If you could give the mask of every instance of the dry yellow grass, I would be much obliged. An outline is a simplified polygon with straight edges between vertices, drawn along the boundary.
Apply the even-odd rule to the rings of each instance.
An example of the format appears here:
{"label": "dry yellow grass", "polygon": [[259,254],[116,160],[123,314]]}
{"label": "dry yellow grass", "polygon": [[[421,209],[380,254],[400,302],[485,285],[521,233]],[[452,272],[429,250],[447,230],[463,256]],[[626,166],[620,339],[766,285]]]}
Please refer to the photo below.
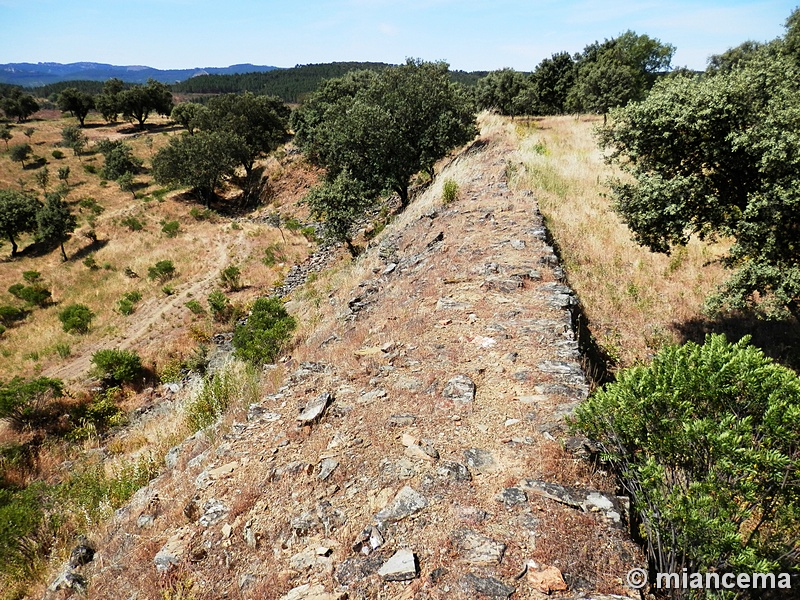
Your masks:
{"label": "dry yellow grass", "polygon": [[604,162],[593,133],[599,119],[569,116],[506,122],[506,126],[514,129],[520,150],[507,161],[510,179],[517,188],[532,190],[560,251],[569,281],[581,299],[594,336],[619,366],[624,367],[646,359],[663,344],[682,341],[676,327],[701,316],[704,300],[724,278],[723,268],[715,260],[723,254],[726,247],[692,240],[688,246],[668,256],[651,252],[632,241],[630,232],[614,211],[606,183],[609,177],[620,175]]}
{"label": "dry yellow grass", "polygon": [[[177,354],[186,353],[189,327],[200,325],[184,304],[193,299],[205,305],[205,298],[216,285],[220,270],[232,264],[241,268],[244,290],[232,294],[232,301],[244,304],[273,285],[292,264],[308,255],[309,244],[301,235],[244,220],[237,223],[226,217],[200,221],[189,214],[193,208],[203,208],[178,192],[160,193],[149,172],[152,156],[178,131],[164,119],[153,119],[153,127],[142,133],[127,123],[107,125],[91,115],[84,131],[90,141],[86,156],[75,157],[70,149],[60,149],[65,155],[60,160],[52,156],[61,139],[61,128],[76,121],[52,111],[37,114],[37,119],[14,127],[11,145],[30,141],[21,131],[30,126],[35,130],[30,140],[35,154],[48,161],[51,191],[58,183],[57,172],[60,167],[70,167],[68,199],[80,225],[65,246],[69,259],[65,264],[57,251],[39,257],[25,253],[13,260],[8,257],[10,249],[7,243],[0,248],[0,304],[20,304],[6,291],[11,285],[22,281],[22,271],[39,271],[45,284],[53,293],[54,306],[34,309],[24,323],[10,328],[0,339],[0,379],[44,373],[67,379],[84,376],[90,354],[100,347],[127,347],[141,351],[147,365],[160,365]],[[99,173],[104,162],[101,154],[92,153],[92,144],[103,138],[123,139],[144,162],[142,173],[135,178],[140,185],[136,200],[112,181],[104,182]],[[63,332],[57,314],[64,306],[74,303],[86,304],[96,315],[89,335],[77,336]],[[22,188],[42,194],[33,177],[42,167],[24,169],[0,152],[0,187]],[[163,284],[147,280],[148,267],[160,260],[173,260],[178,276],[168,284],[173,294],[165,295]],[[118,310],[118,302],[127,292],[140,291],[142,298],[133,314],[125,317]],[[272,180],[279,183],[286,168],[272,158],[266,165]],[[90,225],[91,211],[79,204],[86,197],[94,198],[103,210]],[[268,246],[278,247],[281,261],[271,266],[261,262]],[[177,220],[181,228],[174,239],[162,232],[162,223]],[[132,231],[122,221],[127,217],[136,217],[145,227],[140,231]],[[83,234],[94,228],[101,243],[94,245]],[[33,241],[30,235],[18,240],[22,251]],[[92,270],[83,263],[90,256],[98,267]],[[91,164],[99,174],[89,173],[83,168]],[[127,277],[126,270],[132,270],[139,278]],[[71,356],[62,356],[68,347]],[[284,213],[292,207],[280,207]]]}

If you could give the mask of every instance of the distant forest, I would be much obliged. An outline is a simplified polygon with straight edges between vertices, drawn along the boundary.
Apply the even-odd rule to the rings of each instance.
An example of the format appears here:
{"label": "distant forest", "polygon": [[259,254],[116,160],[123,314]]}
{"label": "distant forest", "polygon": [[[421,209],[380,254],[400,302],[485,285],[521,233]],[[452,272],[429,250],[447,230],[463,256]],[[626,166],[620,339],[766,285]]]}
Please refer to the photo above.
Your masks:
{"label": "distant forest", "polygon": [[[205,75],[193,77],[172,86],[174,93],[201,94],[215,94],[250,91],[256,94],[278,96],[288,103],[298,103],[307,95],[317,89],[323,80],[342,76],[348,72],[355,70],[365,70],[382,71],[391,65],[383,63],[361,62],[333,62],[335,63],[300,65],[294,68],[277,70],[268,72],[225,75]],[[456,71],[451,73],[452,79],[467,86],[473,86],[488,72],[471,72]]]}
{"label": "distant forest", "polygon": [[[318,88],[320,83],[324,80],[341,76],[353,70],[369,70],[380,71],[390,66],[385,63],[363,62],[333,62],[335,63],[301,65],[287,69],[277,69],[272,71],[222,75],[216,74],[194,76],[184,81],[174,84],[170,88],[175,94],[211,95],[249,91],[259,95],[277,96],[287,103],[299,103],[306,96]],[[54,99],[67,88],[75,88],[80,91],[92,95],[96,95],[102,92],[104,81],[73,80],[55,83],[28,89],[35,97]],[[487,75],[485,71],[476,72],[450,71],[450,78],[468,87],[476,86],[478,80]],[[193,100],[202,102],[202,98]],[[126,83],[125,88],[131,85]]]}

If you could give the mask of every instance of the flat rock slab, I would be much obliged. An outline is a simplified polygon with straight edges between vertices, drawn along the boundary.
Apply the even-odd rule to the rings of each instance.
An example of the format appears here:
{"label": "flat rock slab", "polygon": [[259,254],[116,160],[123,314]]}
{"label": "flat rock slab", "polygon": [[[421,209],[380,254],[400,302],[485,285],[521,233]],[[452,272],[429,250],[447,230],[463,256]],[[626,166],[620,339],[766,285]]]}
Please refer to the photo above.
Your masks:
{"label": "flat rock slab", "polygon": [[324,392],[307,403],[302,412],[298,415],[297,420],[302,424],[310,424],[317,420],[323,413],[333,398],[329,392]]}
{"label": "flat rock slab", "polygon": [[616,499],[597,491],[576,489],[538,480],[527,479],[520,482],[519,487],[529,494],[533,494],[550,499],[587,512],[599,512],[616,524],[621,524],[624,510]]}
{"label": "flat rock slab", "polygon": [[419,512],[428,506],[428,502],[426,498],[409,486],[405,486],[400,490],[392,501],[378,513],[375,516],[375,520],[379,522],[396,522]]}
{"label": "flat rock slab", "polygon": [[492,598],[508,598],[516,591],[514,587],[508,586],[496,579],[491,577],[479,577],[470,573],[463,577],[460,582],[465,593],[477,593]]}
{"label": "flat rock slab", "polygon": [[448,381],[443,390],[442,395],[446,398],[452,399],[457,404],[465,405],[474,402],[476,387],[473,381],[467,375],[459,374]]}
{"label": "flat rock slab", "polygon": [[505,489],[496,495],[495,500],[502,502],[508,506],[510,506],[527,503],[528,499],[527,495],[524,490],[515,487]]}
{"label": "flat rock slab", "polygon": [[478,566],[490,566],[499,564],[501,561],[506,548],[505,544],[496,541],[469,529],[461,529],[454,531],[451,535],[451,539],[455,548],[456,548],[464,561],[470,564]]}
{"label": "flat rock slab", "polygon": [[464,450],[465,462],[471,471],[479,473],[487,473],[494,472],[498,467],[492,454],[487,450],[476,448],[472,448]]}
{"label": "flat rock slab", "polygon": [[320,584],[313,585],[309,583],[294,588],[279,599],[282,600],[338,600],[342,595],[336,594],[326,592],[324,586]]}
{"label": "flat rock slab", "polygon": [[400,549],[378,570],[378,574],[386,581],[408,581],[418,577],[418,569],[416,557],[410,550],[404,549]]}
{"label": "flat rock slab", "polygon": [[322,481],[326,480],[339,465],[338,461],[332,458],[325,458],[320,461],[319,466],[319,470],[318,479]]}

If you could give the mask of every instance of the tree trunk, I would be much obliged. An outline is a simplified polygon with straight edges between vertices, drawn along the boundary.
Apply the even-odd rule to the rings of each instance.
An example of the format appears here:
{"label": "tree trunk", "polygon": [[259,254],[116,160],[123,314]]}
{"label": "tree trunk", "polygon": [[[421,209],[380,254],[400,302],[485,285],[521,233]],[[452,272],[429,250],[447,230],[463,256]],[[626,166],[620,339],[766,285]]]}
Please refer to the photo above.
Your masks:
{"label": "tree trunk", "polygon": [[65,250],[64,246],[64,242],[62,241],[60,244],[60,248],[62,256],[62,261],[65,262],[68,260]]}
{"label": "tree trunk", "polygon": [[13,236],[9,234],[8,237],[12,247],[11,257],[12,257],[16,256],[18,248],[18,246]]}
{"label": "tree trunk", "polygon": [[409,198],[408,187],[399,186],[396,190],[400,197],[401,203],[401,207],[403,210],[408,207],[409,202]]}
{"label": "tree trunk", "polygon": [[353,244],[351,238],[347,238],[344,240],[348,250],[353,258],[355,258],[356,257],[358,252],[356,247]]}

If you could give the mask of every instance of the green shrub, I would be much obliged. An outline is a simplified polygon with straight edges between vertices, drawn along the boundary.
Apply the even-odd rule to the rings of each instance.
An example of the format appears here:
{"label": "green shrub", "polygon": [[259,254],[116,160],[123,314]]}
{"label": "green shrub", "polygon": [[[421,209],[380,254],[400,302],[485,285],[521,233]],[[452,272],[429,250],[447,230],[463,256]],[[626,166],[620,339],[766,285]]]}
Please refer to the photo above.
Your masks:
{"label": "green shrub", "polygon": [[790,558],[800,530],[800,515],[797,510],[800,463],[800,378],[792,371],[774,363],[745,339],[729,344],[723,335],[708,336],[703,346],[691,343],[663,348],[649,366],[639,366],[620,372],[617,381],[600,389],[577,409],[574,425],[599,444],[606,459],[614,466],[631,497],[648,545],[651,567],[657,572],[678,572],[685,567],[691,572],[778,572],[798,567]]}
{"label": "green shrub", "polygon": [[28,314],[26,311],[16,307],[8,305],[2,305],[0,308],[0,325],[9,326],[16,322],[24,319]]}
{"label": "green shrub", "polygon": [[148,268],[148,278],[152,280],[158,280],[163,283],[171,279],[175,276],[175,268],[173,262],[170,260],[162,260],[157,262],[152,266]]}
{"label": "green shrub", "polygon": [[90,402],[79,405],[71,411],[72,422],[78,423],[67,437],[73,441],[77,441],[93,437],[106,431],[110,428],[125,424],[127,420],[125,413],[116,403],[116,399],[121,391],[119,387],[112,387],[99,394]]}
{"label": "green shrub", "polygon": [[176,220],[171,221],[162,221],[162,232],[169,238],[173,238],[177,236],[179,232],[180,228],[180,223]]}
{"label": "green shrub", "polygon": [[210,209],[206,209],[197,207],[192,207],[189,212],[190,216],[196,220],[201,221],[210,221],[215,220],[217,216],[216,212]]}
{"label": "green shrub", "polygon": [[220,322],[225,322],[230,319],[232,311],[232,307],[226,295],[220,290],[214,290],[208,297],[209,308],[215,321]]}
{"label": "green shrub", "polygon": [[0,488],[0,554],[3,558],[0,562],[0,572],[12,581],[22,581],[34,577],[42,565],[41,557],[50,547],[53,528],[44,517],[50,504],[46,496],[46,485],[42,483],[35,483],[22,490],[9,490]]}
{"label": "green shrub", "polygon": [[95,352],[92,356],[91,361],[94,366],[93,373],[96,376],[109,381],[113,385],[129,382],[131,382],[141,374],[142,368],[141,358],[136,352],[127,350],[111,349],[103,349]]}
{"label": "green shrub", "polygon": [[229,291],[235,291],[241,289],[241,280],[240,278],[241,272],[240,268],[234,265],[230,265],[222,270],[220,276],[220,284]]}
{"label": "green shrub", "polygon": [[51,296],[51,292],[39,282],[32,285],[26,285],[18,283],[8,287],[8,292],[14,296],[32,306],[37,306],[44,307],[50,303]]}
{"label": "green shrub", "polygon": [[206,312],[202,305],[198,301],[193,299],[186,302],[185,306],[194,314],[200,316],[205,314]]}
{"label": "green shrub", "polygon": [[133,216],[128,216],[120,221],[121,224],[127,227],[132,231],[141,231],[144,227],[144,223],[137,218]]}
{"label": "green shrub", "polygon": [[164,284],[166,285],[162,286],[161,290],[166,296],[170,296],[175,294],[175,287],[170,284]]}
{"label": "green shrub", "polygon": [[98,215],[105,211],[104,207],[97,203],[94,197],[86,197],[78,201],[79,207],[89,210],[93,215]]}
{"label": "green shrub", "polygon": [[61,150],[56,149],[51,152],[52,157],[56,159],[63,159],[65,155],[64,154]]}
{"label": "green shrub", "polygon": [[268,246],[264,251],[264,256],[262,259],[262,263],[267,266],[270,267],[274,266],[277,262],[284,260],[280,245],[273,243]]}
{"label": "green shrub", "polygon": [[14,429],[21,429],[35,426],[46,412],[47,406],[52,400],[64,396],[63,384],[61,380],[42,377],[28,381],[16,376],[8,382],[0,382],[0,418],[8,421]]}
{"label": "green shrub", "polygon": [[459,192],[459,187],[457,183],[452,179],[448,178],[443,182],[442,195],[442,201],[445,205],[451,203],[457,199]]}
{"label": "green shrub", "polygon": [[274,361],[290,338],[296,326],[296,320],[288,314],[280,300],[273,298],[259,298],[255,302],[246,323],[236,327],[232,341],[236,356],[259,366]]}
{"label": "green shrub", "polygon": [[70,345],[62,342],[63,343],[56,343],[54,347],[55,352],[59,355],[60,358],[65,359],[71,355],[71,349]]}
{"label": "green shrub", "polygon": [[88,332],[91,322],[95,315],[86,305],[80,304],[73,304],[66,307],[58,313],[58,317],[62,324],[63,330],[68,333],[75,333],[84,334]]}
{"label": "green shrub", "polygon": [[302,227],[302,223],[294,217],[290,217],[284,221],[284,226],[289,230],[295,232],[299,231]]}
{"label": "green shrub", "polygon": [[99,266],[96,261],[94,255],[88,255],[83,261],[84,266],[85,266],[91,270],[98,270]]}
{"label": "green shrub", "polygon": [[121,314],[128,316],[135,311],[135,304],[141,300],[142,296],[139,291],[133,291],[125,294],[118,302],[118,309]]}
{"label": "green shrub", "polygon": [[83,167],[84,171],[89,174],[96,174],[98,173],[98,169],[96,165],[90,164],[84,164]]}
{"label": "green shrub", "polygon": [[252,365],[242,363],[236,361],[225,364],[218,372],[204,378],[202,388],[186,406],[185,410],[187,422],[192,431],[202,430],[211,425],[235,402],[242,406],[247,406],[259,399],[259,382],[257,373]]}
{"label": "green shrub", "polygon": [[6,326],[1,324],[0,325],[0,336],[2,336],[7,330]]}

